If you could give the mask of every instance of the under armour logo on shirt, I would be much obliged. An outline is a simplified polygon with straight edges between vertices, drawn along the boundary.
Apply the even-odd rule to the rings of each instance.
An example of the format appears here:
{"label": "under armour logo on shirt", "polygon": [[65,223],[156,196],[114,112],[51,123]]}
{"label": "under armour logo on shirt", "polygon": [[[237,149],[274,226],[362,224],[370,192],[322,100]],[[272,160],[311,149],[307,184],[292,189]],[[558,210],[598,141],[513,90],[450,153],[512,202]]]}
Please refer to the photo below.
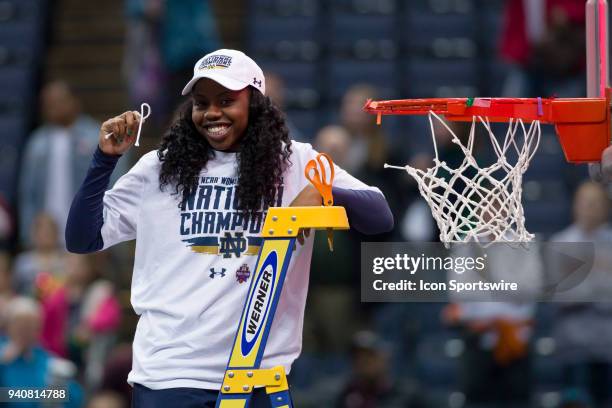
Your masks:
{"label": "under armour logo on shirt", "polygon": [[262,84],[262,81],[260,80],[258,81],[255,76],[253,80],[253,82],[254,85],[256,85],[261,88]]}
{"label": "under armour logo on shirt", "polygon": [[214,279],[216,275],[220,275],[220,277],[225,277],[226,268],[221,268],[221,271],[215,271],[214,268],[210,268],[210,273],[209,277]]}

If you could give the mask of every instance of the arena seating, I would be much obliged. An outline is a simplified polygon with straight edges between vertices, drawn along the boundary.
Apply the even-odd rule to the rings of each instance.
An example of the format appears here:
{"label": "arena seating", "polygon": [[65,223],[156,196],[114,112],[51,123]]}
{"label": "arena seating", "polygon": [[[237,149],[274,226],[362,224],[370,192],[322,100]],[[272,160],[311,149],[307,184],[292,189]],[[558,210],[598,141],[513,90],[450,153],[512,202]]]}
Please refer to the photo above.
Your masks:
{"label": "arena seating", "polygon": [[9,203],[14,204],[17,186],[18,158],[31,123],[37,110],[35,94],[38,85],[39,69],[43,60],[44,41],[47,0],[0,0],[0,153],[2,157],[0,168],[0,195],[4,196]]}

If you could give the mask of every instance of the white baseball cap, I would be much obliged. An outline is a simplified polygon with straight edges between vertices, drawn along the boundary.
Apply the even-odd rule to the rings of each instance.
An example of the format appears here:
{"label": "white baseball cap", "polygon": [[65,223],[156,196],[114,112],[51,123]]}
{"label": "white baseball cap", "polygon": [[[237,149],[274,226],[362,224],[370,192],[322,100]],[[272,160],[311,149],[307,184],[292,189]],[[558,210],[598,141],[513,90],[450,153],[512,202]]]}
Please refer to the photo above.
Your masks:
{"label": "white baseball cap", "polygon": [[194,76],[187,84],[182,91],[182,95],[188,95],[197,81],[203,78],[208,78],[231,90],[237,91],[245,88],[250,85],[265,95],[265,80],[262,69],[249,57],[239,50],[221,49],[206,55],[197,62],[194,67]]}

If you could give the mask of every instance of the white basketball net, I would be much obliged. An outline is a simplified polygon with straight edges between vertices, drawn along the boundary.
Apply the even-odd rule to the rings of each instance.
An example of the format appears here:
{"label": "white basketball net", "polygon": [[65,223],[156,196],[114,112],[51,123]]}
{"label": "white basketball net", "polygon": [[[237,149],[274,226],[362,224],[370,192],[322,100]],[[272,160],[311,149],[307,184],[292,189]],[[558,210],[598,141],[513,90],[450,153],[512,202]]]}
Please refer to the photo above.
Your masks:
{"label": "white basketball net", "polygon": [[[541,135],[540,122],[535,120],[528,126],[520,119],[511,119],[503,143],[497,140],[491,128],[488,118],[474,117],[466,145],[460,140],[442,118],[430,111],[429,118],[435,154],[434,165],[425,171],[410,166],[400,167],[385,164],[385,168],[405,169],[418,183],[420,193],[429,205],[440,230],[440,240],[447,245],[452,242],[477,242],[484,246],[496,241],[511,242],[528,242],[535,236],[526,230],[524,213],[521,200],[522,196],[522,178],[539,144]],[[453,143],[460,147],[465,156],[460,166],[454,169],[439,159],[434,127],[434,118],[451,133]],[[489,134],[489,139],[497,159],[490,166],[479,167],[473,152],[476,126],[479,121]]]}

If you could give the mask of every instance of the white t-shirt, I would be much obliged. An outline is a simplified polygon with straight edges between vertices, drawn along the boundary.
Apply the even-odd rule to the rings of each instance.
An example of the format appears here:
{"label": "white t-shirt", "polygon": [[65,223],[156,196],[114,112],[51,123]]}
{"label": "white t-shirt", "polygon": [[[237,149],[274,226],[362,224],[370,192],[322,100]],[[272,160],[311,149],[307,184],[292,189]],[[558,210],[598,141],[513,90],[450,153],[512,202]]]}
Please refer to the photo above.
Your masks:
{"label": "white t-shirt", "polygon": [[[220,388],[261,242],[260,232],[265,213],[244,225],[241,213],[233,208],[237,175],[237,153],[217,152],[200,175],[199,187],[192,200],[179,209],[179,197],[172,195],[172,186],[160,192],[159,181],[160,162],[155,152],[149,152],[105,194],[102,235],[105,248],[122,241],[136,239],[136,249],[130,301],[139,317],[133,345],[133,366],[128,378],[129,384],[138,383],[152,389],[183,387],[214,389]],[[287,372],[301,350],[303,321],[314,233],[302,245],[298,244],[291,260],[261,365],[265,368],[283,364]],[[284,173],[282,185],[277,192],[279,206],[287,206],[308,183],[304,175],[304,167],[317,153],[310,145],[292,141],[291,164]],[[363,183],[336,166],[334,187],[380,191]]]}

